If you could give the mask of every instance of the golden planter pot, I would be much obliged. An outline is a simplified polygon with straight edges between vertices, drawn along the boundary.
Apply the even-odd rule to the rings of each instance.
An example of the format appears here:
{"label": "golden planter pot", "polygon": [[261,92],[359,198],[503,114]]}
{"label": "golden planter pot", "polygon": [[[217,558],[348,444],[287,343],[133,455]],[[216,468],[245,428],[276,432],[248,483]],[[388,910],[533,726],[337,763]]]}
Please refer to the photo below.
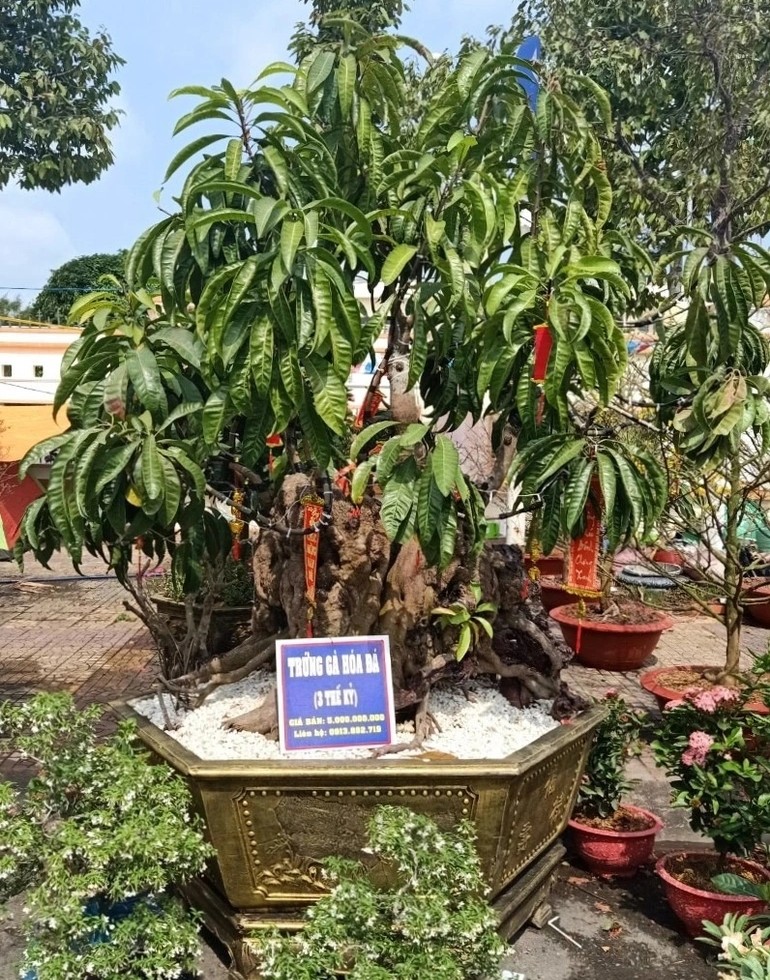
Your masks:
{"label": "golden planter pot", "polygon": [[459,761],[395,757],[347,761],[207,761],[200,759],[126,704],[116,706],[122,717],[135,720],[139,737],[148,749],[186,778],[217,855],[205,879],[189,889],[189,900],[203,911],[207,925],[229,949],[233,960],[232,978],[258,979],[244,939],[265,928],[300,929],[303,911],[326,892],[321,874],[322,860],[332,854],[362,860],[368,815],[379,804],[403,805],[430,816],[446,829],[465,817],[474,823],[481,862],[505,939],[513,935],[547,899],[553,870],[565,853],[559,839],[572,812],[593,734],[605,711],[595,706],[570,723],[563,725],[502,760]]}

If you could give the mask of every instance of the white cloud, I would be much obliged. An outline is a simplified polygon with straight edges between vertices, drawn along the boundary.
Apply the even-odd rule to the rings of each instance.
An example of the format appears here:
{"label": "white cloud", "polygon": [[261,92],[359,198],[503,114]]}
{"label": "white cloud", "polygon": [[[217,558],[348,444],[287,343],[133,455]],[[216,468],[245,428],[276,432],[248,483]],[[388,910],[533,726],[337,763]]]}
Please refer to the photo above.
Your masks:
{"label": "white cloud", "polygon": [[[13,287],[40,287],[47,279],[51,270],[73,256],[73,247],[70,237],[54,214],[36,201],[34,195],[10,189],[4,191],[0,197],[0,295],[7,292],[13,296]],[[25,290],[21,295],[25,300],[31,300],[36,294]]]}

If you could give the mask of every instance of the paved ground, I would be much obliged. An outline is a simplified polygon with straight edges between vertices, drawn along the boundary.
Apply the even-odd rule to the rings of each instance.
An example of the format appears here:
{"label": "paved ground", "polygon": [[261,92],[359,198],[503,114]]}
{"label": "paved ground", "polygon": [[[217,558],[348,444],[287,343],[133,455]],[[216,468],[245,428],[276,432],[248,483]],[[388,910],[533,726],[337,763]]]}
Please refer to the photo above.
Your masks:
{"label": "paved ground", "polygon": [[[104,702],[146,690],[152,677],[153,649],[147,630],[123,608],[124,591],[114,580],[104,577],[104,565],[90,558],[83,566],[87,577],[79,580],[64,558],[56,558],[51,571],[29,564],[24,575],[12,564],[0,563],[0,698],[23,699],[40,690],[69,690],[79,703]],[[680,938],[667,912],[654,875],[645,873],[634,884],[632,892],[622,885],[609,885],[565,864],[553,900],[562,928],[578,942],[581,949],[553,930],[527,930],[517,942],[507,968],[522,972],[528,980],[590,980],[611,969],[619,980],[645,980],[652,970],[671,980],[697,980],[714,976],[713,967],[705,965],[703,951]],[[685,663],[719,664],[723,659],[724,631],[715,620],[695,616],[678,618],[674,629],[665,634],[647,667]],[[612,687],[632,704],[654,710],[655,702],[638,684],[638,673],[603,672],[571,665],[564,674],[571,687],[588,697],[601,697]],[[647,756],[634,761],[631,774],[638,782],[633,798],[660,813],[667,811],[668,787]],[[0,920],[0,980],[17,977],[18,950],[16,921]],[[681,813],[668,811],[662,841],[663,848],[694,840]],[[769,631],[747,626],[743,640],[748,651],[765,652]],[[227,973],[210,950],[206,950],[203,970],[206,980],[222,980]],[[23,778],[23,767],[16,758],[0,756],[0,776]]]}

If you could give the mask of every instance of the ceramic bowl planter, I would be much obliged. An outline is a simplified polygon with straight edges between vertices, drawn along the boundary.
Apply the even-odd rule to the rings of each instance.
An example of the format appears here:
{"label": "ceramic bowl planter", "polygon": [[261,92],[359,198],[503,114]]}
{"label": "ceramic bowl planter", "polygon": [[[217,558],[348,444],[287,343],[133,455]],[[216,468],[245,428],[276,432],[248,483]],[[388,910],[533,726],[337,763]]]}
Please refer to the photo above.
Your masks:
{"label": "ceramic bowl planter", "polygon": [[673,620],[665,613],[654,611],[650,621],[642,623],[620,623],[596,621],[578,616],[578,603],[554,608],[549,615],[559,624],[565,641],[575,654],[576,660],[584,666],[613,671],[627,671],[639,669],[653,652],[659,641],[662,633],[673,626]]}
{"label": "ceramic bowl planter", "polygon": [[539,558],[533,561],[529,554],[525,555],[524,566],[527,571],[534,567],[539,569],[541,576],[555,577],[559,578],[563,575],[565,557],[563,553],[559,551],[555,551],[550,554]]}
{"label": "ceramic bowl planter", "polygon": [[569,822],[574,850],[590,871],[603,876],[632,877],[641,866],[649,862],[652,856],[656,836],[664,826],[657,815],[641,808],[624,804],[620,810],[628,811],[637,818],[647,819],[649,826],[645,829],[623,831],[590,826],[573,817]]}
{"label": "ceramic bowl planter", "polygon": [[766,627],[770,627],[770,586],[763,586],[749,591],[747,596],[751,601],[746,604],[745,610],[753,620],[760,625]]}
{"label": "ceramic bowl planter", "polygon": [[[210,655],[215,656],[231,650],[237,641],[237,630],[250,627],[253,610],[252,606],[220,606],[213,607],[208,634],[207,648]],[[172,627],[176,627],[183,632],[186,624],[185,603],[162,597],[156,597],[155,601],[158,611]]]}
{"label": "ceramic bowl planter", "polygon": [[[701,674],[707,670],[714,670],[714,665],[689,665],[685,667],[673,667],[657,668],[643,673],[639,679],[641,686],[655,697],[661,710],[671,701],[678,700],[682,697],[683,690],[668,686],[667,680],[683,670],[697,674]],[[770,714],[770,708],[757,700],[746,704],[744,709],[758,714]]]}
{"label": "ceramic bowl planter", "polygon": [[566,605],[574,601],[574,595],[568,592],[564,583],[560,576],[542,576],[539,582],[541,603],[546,611],[550,612],[557,607]]}
{"label": "ceramic bowl planter", "polygon": [[[709,891],[687,885],[671,873],[676,864],[694,865],[705,859],[702,853],[679,852],[666,855],[657,862],[656,871],[662,881],[666,897],[672,910],[682,924],[688,936],[693,939],[703,933],[702,922],[706,920],[720,924],[727,913],[747,915],[759,914],[766,910],[766,902],[761,899]],[[736,873],[750,871],[754,876],[770,881],[770,872],[755,862],[734,858],[729,860],[729,871]],[[709,853],[706,858],[714,858]]]}

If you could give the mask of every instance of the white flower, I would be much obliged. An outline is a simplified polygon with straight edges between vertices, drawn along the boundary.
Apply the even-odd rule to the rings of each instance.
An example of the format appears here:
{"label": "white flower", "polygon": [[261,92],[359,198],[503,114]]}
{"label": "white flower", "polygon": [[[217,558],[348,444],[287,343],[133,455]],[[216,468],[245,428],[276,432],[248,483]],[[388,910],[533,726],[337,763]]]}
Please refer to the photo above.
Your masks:
{"label": "white flower", "polygon": [[722,949],[724,953],[729,955],[732,947],[737,952],[744,955],[748,950],[744,943],[744,935],[740,932],[724,934],[721,941]]}

